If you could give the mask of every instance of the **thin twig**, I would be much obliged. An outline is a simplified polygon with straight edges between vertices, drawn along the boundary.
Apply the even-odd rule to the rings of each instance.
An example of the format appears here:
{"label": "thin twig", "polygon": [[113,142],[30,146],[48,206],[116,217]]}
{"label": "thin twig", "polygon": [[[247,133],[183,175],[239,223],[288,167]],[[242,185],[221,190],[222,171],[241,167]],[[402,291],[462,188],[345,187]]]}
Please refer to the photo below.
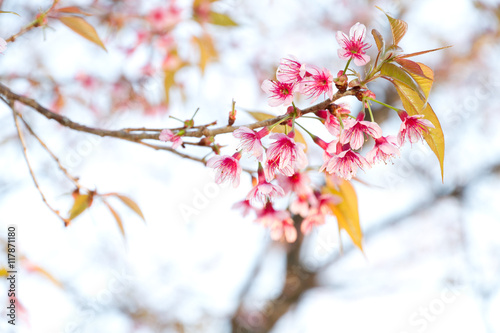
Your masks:
{"label": "thin twig", "polygon": [[70,222],[60,215],[58,211],[51,206],[45,196],[39,185],[33,170],[30,163],[29,158],[27,154],[27,149],[23,134],[21,130],[19,125],[18,116],[14,108],[13,102],[11,100],[10,106],[12,110],[15,124],[21,144],[23,148],[23,152],[26,162],[35,185],[41,196],[43,201],[50,210],[60,218],[63,222],[65,226]]}
{"label": "thin twig", "polygon": [[57,164],[59,168],[66,176],[69,179],[73,182],[75,186],[79,188],[79,189],[84,187],[79,183],[78,178],[73,176],[69,172],[61,163],[59,159],[36,134],[26,121],[24,120],[23,116],[19,112],[15,111],[17,116],[18,117],[22,120],[25,126],[33,137],[36,139],[52,158]]}

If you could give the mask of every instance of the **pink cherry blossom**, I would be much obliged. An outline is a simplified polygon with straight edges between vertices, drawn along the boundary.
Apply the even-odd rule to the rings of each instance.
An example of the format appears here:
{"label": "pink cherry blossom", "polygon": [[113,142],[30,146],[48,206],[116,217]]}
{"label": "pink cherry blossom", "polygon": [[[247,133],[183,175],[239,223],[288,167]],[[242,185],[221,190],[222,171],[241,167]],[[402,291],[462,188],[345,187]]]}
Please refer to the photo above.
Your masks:
{"label": "pink cherry blossom", "polygon": [[173,142],[172,148],[175,149],[179,147],[183,142],[182,138],[180,136],[173,134],[169,129],[165,129],[163,130],[162,130],[159,136],[159,138],[161,141],[168,142]]}
{"label": "pink cherry blossom", "polygon": [[317,206],[311,208],[306,218],[302,221],[301,228],[302,233],[307,234],[311,231],[314,226],[322,225],[325,224],[326,218],[327,215],[331,215],[332,213],[330,205],[334,204],[338,204],[342,200],[338,197],[330,194],[322,194],[316,193],[317,201]]}
{"label": "pink cherry blossom", "polygon": [[278,81],[264,80],[261,86],[262,90],[268,94],[268,104],[273,107],[281,105],[287,106],[292,104],[293,99],[293,94],[295,89],[295,85],[291,83],[286,83]]}
{"label": "pink cherry blossom", "polygon": [[429,133],[429,128],[436,128],[430,121],[426,119],[422,119],[425,115],[418,115],[410,116],[404,111],[400,111],[399,115],[402,121],[399,132],[397,137],[399,146],[402,146],[407,137],[410,143],[414,143],[421,139],[423,135]]}
{"label": "pink cherry blossom", "polygon": [[397,144],[396,137],[392,136],[383,137],[375,139],[375,144],[372,150],[366,154],[366,158],[369,163],[373,164],[378,161],[382,161],[386,162],[388,160],[392,157],[399,156],[400,152]]}
{"label": "pink cherry blossom", "polygon": [[257,211],[257,219],[254,221],[266,227],[271,227],[275,224],[279,224],[282,221],[290,217],[290,214],[286,211],[279,211],[275,210],[271,202],[267,201],[262,209]]}
{"label": "pink cherry blossom", "polygon": [[277,133],[271,135],[270,138],[276,140],[275,142],[271,143],[267,151],[266,172],[268,180],[274,179],[276,170],[287,176],[292,176],[295,172],[296,169],[302,169],[306,167],[308,162],[307,157],[304,152],[305,146],[300,143],[296,143],[293,138],[295,133],[291,131],[288,135]]}
{"label": "pink cherry blossom", "polygon": [[310,71],[310,75],[306,76],[300,83],[300,92],[312,98],[311,103],[315,102],[322,94],[326,97],[331,97],[333,94],[333,77],[330,71],[326,68],[320,69],[314,66],[309,66]]}
{"label": "pink cherry blossom", "polygon": [[285,194],[283,190],[280,186],[272,184],[266,181],[266,177],[265,177],[263,169],[259,162],[258,174],[258,178],[259,182],[248,194],[246,198],[248,200],[253,204],[258,202],[265,203],[279,197],[283,197]]}
{"label": "pink cherry blossom", "polygon": [[292,214],[299,215],[303,217],[307,217],[309,213],[310,207],[316,207],[318,203],[316,196],[313,194],[315,193],[311,193],[307,195],[300,195],[294,200],[292,202],[289,209]]}
{"label": "pink cherry blossom", "polygon": [[292,56],[289,58],[282,58],[278,67],[276,75],[277,79],[281,82],[290,84],[294,84],[301,81],[304,77],[306,73],[306,66],[298,61]]}
{"label": "pink cherry blossom", "polygon": [[269,130],[266,126],[257,132],[246,127],[242,126],[233,132],[233,136],[241,140],[238,148],[250,153],[257,158],[258,161],[262,161],[264,152],[264,149],[261,142],[261,139],[269,134]]}
{"label": "pink cherry blossom", "polygon": [[242,169],[239,163],[239,159],[241,158],[241,153],[237,152],[232,156],[223,156],[217,155],[211,158],[207,162],[207,166],[215,169],[216,173],[216,183],[219,184],[227,180],[232,182],[234,187],[238,186],[240,182],[240,177]]}
{"label": "pink cherry blossom", "polygon": [[366,64],[370,61],[370,57],[366,54],[366,50],[371,47],[369,44],[363,42],[365,38],[366,34],[366,26],[358,22],[353,26],[351,27],[349,37],[344,33],[340,31],[337,32],[336,37],[338,44],[342,47],[338,51],[338,56],[342,59],[354,59],[354,63],[358,66],[362,66]]}
{"label": "pink cherry blossom", "polygon": [[291,176],[277,175],[278,184],[282,187],[286,194],[287,193],[294,192],[299,196],[312,194],[311,183],[309,176],[305,173],[296,172]]}
{"label": "pink cherry blossom", "polygon": [[326,169],[329,174],[334,174],[344,179],[348,180],[355,176],[358,168],[368,167],[370,166],[366,159],[359,154],[349,149],[348,145],[343,146],[339,143],[337,143],[335,152],[332,152],[332,147],[329,147],[324,157],[325,162],[324,163],[319,170],[320,172]]}
{"label": "pink cherry blossom", "polygon": [[344,128],[340,136],[340,141],[343,145],[349,143],[352,149],[357,149],[361,148],[364,142],[364,133],[368,134],[374,138],[378,138],[382,135],[382,131],[380,127],[377,123],[366,121],[364,121],[364,113],[360,113],[356,119],[348,118],[344,121]]}
{"label": "pink cherry blossom", "polygon": [[238,202],[237,201],[234,205],[233,203],[232,209],[240,209],[243,211],[242,214],[243,217],[247,216],[250,211],[254,210],[254,208],[250,203],[248,200],[243,200]]}
{"label": "pink cherry blossom", "polygon": [[147,19],[154,29],[159,31],[170,28],[174,26],[181,21],[181,10],[175,3],[175,1],[171,1],[169,7],[158,7],[152,10],[147,17]]}
{"label": "pink cherry blossom", "polygon": [[271,239],[276,241],[280,240],[284,238],[288,243],[294,243],[297,238],[297,231],[290,216],[287,218],[282,220],[278,222],[273,223],[271,226]]}

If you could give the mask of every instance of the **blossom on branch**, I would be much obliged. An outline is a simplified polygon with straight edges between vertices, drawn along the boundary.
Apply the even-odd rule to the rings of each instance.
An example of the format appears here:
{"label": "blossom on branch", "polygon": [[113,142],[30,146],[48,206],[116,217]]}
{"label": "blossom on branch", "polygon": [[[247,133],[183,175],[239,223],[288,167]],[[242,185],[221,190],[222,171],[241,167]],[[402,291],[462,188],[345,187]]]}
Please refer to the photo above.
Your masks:
{"label": "blossom on branch", "polygon": [[219,184],[227,180],[232,182],[234,187],[238,186],[240,182],[240,176],[242,169],[239,163],[239,159],[241,158],[241,153],[237,152],[232,156],[223,156],[217,155],[211,158],[207,162],[207,166],[216,169],[216,183]]}
{"label": "blossom on branch", "polygon": [[381,136],[380,138],[375,138],[375,144],[372,150],[366,154],[366,158],[369,163],[373,164],[380,160],[385,162],[392,157],[399,156],[400,154],[399,148],[397,145],[396,137],[390,136],[385,137]]}
{"label": "blossom on branch", "polygon": [[175,149],[182,145],[183,141],[181,137],[177,135],[172,133],[173,132],[168,129],[163,129],[165,130],[162,130],[159,136],[159,138],[161,141],[168,142],[173,142],[172,148]]}
{"label": "blossom on branch", "polygon": [[303,79],[306,74],[306,66],[298,61],[293,57],[288,58],[282,58],[278,67],[276,74],[277,79],[281,82],[290,84],[294,84],[299,82]]}
{"label": "blossom on branch", "polygon": [[358,23],[351,27],[349,37],[344,33],[340,31],[337,32],[336,37],[338,44],[342,47],[338,51],[338,56],[342,59],[354,59],[354,63],[358,66],[362,66],[366,64],[370,61],[370,56],[366,55],[366,50],[371,47],[368,43],[363,42],[365,38],[366,34],[366,26],[358,22]]}
{"label": "blossom on branch", "polygon": [[274,198],[283,197],[285,194],[283,190],[280,186],[272,184],[266,181],[266,178],[262,167],[259,162],[258,175],[258,183],[248,194],[246,198],[250,203],[254,204],[258,202],[265,203],[268,201],[272,201]]}
{"label": "blossom on branch", "polygon": [[[359,154],[351,150],[348,145],[344,145],[337,143],[333,148],[331,144],[325,154],[325,163],[321,166],[320,171],[326,170],[329,174],[334,174],[344,179],[349,180],[356,175],[358,167],[362,169],[370,166],[366,159]],[[331,151],[335,148],[335,152]]]}
{"label": "blossom on branch", "polygon": [[356,119],[348,118],[344,121],[344,129],[340,136],[340,141],[343,145],[349,143],[352,149],[357,149],[361,148],[364,142],[364,133],[365,133],[371,136],[375,139],[381,137],[382,131],[379,125],[374,122],[364,121],[364,114],[365,113],[361,112]]}
{"label": "blossom on branch", "polygon": [[261,139],[266,136],[270,133],[268,127],[263,127],[260,131],[256,132],[246,127],[242,126],[233,132],[233,136],[240,139],[239,149],[250,153],[257,158],[258,161],[262,161],[264,152],[264,147],[262,146]]}
{"label": "blossom on branch", "polygon": [[263,82],[261,86],[262,90],[268,94],[268,104],[273,107],[282,105],[287,106],[292,104],[293,98],[293,94],[295,89],[295,85],[291,83],[286,83],[278,81],[274,81],[268,79]]}
{"label": "blossom on branch", "polygon": [[311,103],[315,102],[322,94],[329,98],[333,96],[333,77],[330,71],[326,68],[320,69],[315,66],[309,66],[311,69],[311,75],[306,76],[300,83],[300,92],[308,96],[312,99]]}
{"label": "blossom on branch", "polygon": [[402,146],[406,140],[407,137],[411,144],[416,142],[420,140],[424,134],[429,134],[429,128],[436,128],[430,121],[426,119],[422,119],[425,115],[419,115],[409,116],[404,110],[398,113],[402,122],[397,138],[399,146]]}
{"label": "blossom on branch", "polygon": [[301,143],[296,143],[294,139],[294,132],[290,132],[288,135],[277,133],[271,135],[270,138],[276,140],[275,142],[271,143],[267,151],[266,171],[267,179],[270,180],[274,179],[276,170],[280,171],[282,174],[291,177],[297,169],[302,169],[306,167],[308,162],[307,157],[304,151],[305,146]]}

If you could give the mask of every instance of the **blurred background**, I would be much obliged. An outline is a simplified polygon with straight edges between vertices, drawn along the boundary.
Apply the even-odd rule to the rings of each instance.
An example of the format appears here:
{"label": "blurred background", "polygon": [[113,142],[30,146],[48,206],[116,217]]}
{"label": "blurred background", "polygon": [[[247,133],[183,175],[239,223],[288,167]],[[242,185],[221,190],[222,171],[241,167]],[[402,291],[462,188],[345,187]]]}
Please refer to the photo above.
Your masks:
{"label": "blurred background", "polygon": [[[426,145],[419,143],[404,148],[400,158],[358,174],[360,182],[355,182],[364,237],[364,254],[354,246],[346,233],[340,239],[334,218],[294,245],[271,241],[268,231],[230,207],[245,197],[252,185],[249,175],[243,175],[240,187],[216,186],[211,172],[199,163],[172,154],[112,138],[101,138],[65,128],[20,104],[19,112],[67,169],[82,184],[101,193],[121,193],[133,199],[143,211],[146,222],[117,199],[108,199],[123,220],[125,238],[107,207],[98,200],[67,227],[46,207],[30,176],[9,106],[0,104],[0,233],[2,245],[0,268],[5,273],[7,225],[17,226],[18,282],[18,315],[15,328],[7,323],[7,280],[0,281],[0,332],[385,332],[389,333],[440,332],[500,332],[500,176],[499,88],[500,4],[496,1],[348,1],[242,0],[154,2],[106,0],[72,1],[61,0],[58,7],[81,6],[106,46],[107,52],[79,36],[49,14],[48,25],[24,33],[0,55],[0,82],[16,92],[35,99],[43,105],[78,122],[99,128],[116,129],[131,127],[172,128],[181,124],[168,116],[189,120],[198,107],[195,124],[226,123],[232,99],[236,101],[238,125],[253,121],[245,110],[281,114],[284,108],[270,108],[260,87],[262,80],[273,77],[280,58],[291,55],[336,73],[346,65],[337,56],[336,31],[347,31],[358,21],[392,39],[386,17],[376,6],[409,23],[409,31],[399,45],[408,53],[452,45],[449,49],[413,58],[435,69],[435,83],[429,100],[440,120],[446,139],[444,184],[441,180],[438,161]],[[33,136],[23,127],[29,159],[45,196],[65,217],[73,203],[71,194],[75,188]],[[52,5],[51,1],[11,1],[0,1],[0,9],[20,14],[0,14],[0,37],[7,39]],[[369,86],[382,102],[401,106],[393,86],[378,80]],[[400,123],[395,113],[381,107],[373,112],[385,132],[396,132]],[[226,154],[232,153],[236,144],[230,135],[217,137]],[[204,16],[206,8],[225,15],[216,25]],[[209,153],[205,147],[187,146],[185,151],[201,157]],[[310,160],[321,161],[321,152],[310,144]],[[167,18],[154,10],[167,7]],[[361,106],[354,100],[348,100],[354,109]],[[373,45],[368,53],[374,58],[376,49]],[[309,101],[301,100],[299,106],[309,106]]]}

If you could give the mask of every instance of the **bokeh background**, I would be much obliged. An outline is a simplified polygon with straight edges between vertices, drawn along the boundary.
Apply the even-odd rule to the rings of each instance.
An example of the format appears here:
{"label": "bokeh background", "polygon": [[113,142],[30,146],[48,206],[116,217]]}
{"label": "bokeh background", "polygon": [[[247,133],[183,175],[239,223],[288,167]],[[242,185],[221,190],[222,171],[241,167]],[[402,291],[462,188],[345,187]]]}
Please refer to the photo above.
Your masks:
{"label": "bokeh background", "polygon": [[[203,75],[198,66],[187,66],[175,74],[179,85],[171,90],[169,105],[165,107],[161,50],[169,40],[140,46],[127,55],[125,51],[137,43],[137,33],[146,25],[139,20],[166,1],[61,1],[61,5],[80,5],[95,15],[86,19],[96,27],[108,50],[107,54],[53,19],[47,28],[38,28],[22,36],[0,56],[0,82],[81,123],[103,128],[143,127],[158,128],[179,126],[169,115],[188,120],[199,107],[196,123],[226,123],[232,99],[236,101],[239,125],[253,120],[244,110],[278,114],[285,110],[268,106],[259,84],[272,76],[280,58],[291,54],[306,62],[326,67],[335,73],[345,65],[336,56],[335,31],[346,31],[358,21],[390,38],[389,24],[377,6],[409,23],[409,30],[400,45],[407,53],[452,45],[449,49],[416,57],[436,71],[430,101],[442,124],[446,140],[445,175],[442,184],[438,162],[428,147],[420,143],[405,147],[399,159],[359,174],[360,182],[355,182],[364,234],[364,254],[356,248],[345,233],[340,240],[334,219],[316,230],[297,247],[271,241],[268,231],[230,207],[251,189],[250,177],[243,174],[241,187],[215,186],[212,173],[200,164],[162,151],[114,139],[97,137],[64,128],[26,108],[19,108],[26,120],[80,182],[101,193],[118,192],[133,197],[145,214],[146,224],[119,201],[112,203],[124,220],[125,239],[106,207],[97,201],[67,228],[44,204],[29,175],[9,107],[0,104],[0,232],[3,249],[8,225],[17,224],[19,261],[18,300],[22,304],[15,329],[7,324],[5,305],[0,308],[2,332],[382,332],[394,333],[435,332],[500,332],[500,175],[499,87],[500,11],[499,1],[374,1],[222,0],[210,5],[239,23],[237,27],[204,26],[192,20],[192,1],[178,0],[182,20],[171,31],[177,51],[195,64],[199,55],[191,39],[205,29],[212,37],[219,57],[208,64]],[[64,214],[71,208],[73,187],[38,143],[26,132],[28,153],[45,196]],[[6,39],[51,5],[51,1],[14,1],[0,1],[1,10],[12,10],[22,15],[0,14],[0,36]],[[396,132],[399,120],[394,113],[379,107],[374,114],[384,130]],[[380,100],[399,106],[393,87],[377,81],[370,86]],[[0,281],[0,304],[7,304],[7,281]],[[236,142],[222,135],[219,142],[228,146],[223,151],[232,152]],[[310,145],[311,160],[321,161],[320,151]],[[188,150],[202,157],[208,151],[188,145]],[[6,255],[3,251],[0,267],[6,266]],[[146,102],[137,99],[133,92],[146,97]],[[350,99],[353,109],[360,106]]]}

